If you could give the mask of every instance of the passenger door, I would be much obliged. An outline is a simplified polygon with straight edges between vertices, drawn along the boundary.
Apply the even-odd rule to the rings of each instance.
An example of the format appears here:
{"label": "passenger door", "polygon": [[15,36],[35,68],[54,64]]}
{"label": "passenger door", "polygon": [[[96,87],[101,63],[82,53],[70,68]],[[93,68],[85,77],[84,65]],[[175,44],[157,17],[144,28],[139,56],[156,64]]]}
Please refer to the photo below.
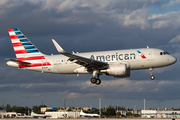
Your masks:
{"label": "passenger door", "polygon": [[148,57],[148,61],[149,59],[150,61],[154,60],[154,56],[152,48],[151,50],[150,48],[147,52]]}

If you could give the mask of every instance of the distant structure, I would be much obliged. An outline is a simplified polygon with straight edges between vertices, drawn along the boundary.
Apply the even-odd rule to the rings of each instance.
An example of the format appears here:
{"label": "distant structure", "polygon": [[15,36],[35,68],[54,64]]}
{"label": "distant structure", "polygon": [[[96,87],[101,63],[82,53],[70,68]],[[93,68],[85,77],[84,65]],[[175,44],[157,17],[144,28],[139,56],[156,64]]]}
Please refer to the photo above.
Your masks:
{"label": "distant structure", "polygon": [[4,110],[0,110],[0,117],[3,118],[12,118],[16,117],[16,112],[7,112]]}
{"label": "distant structure", "polygon": [[71,111],[78,112],[76,111],[80,112],[81,110],[81,109],[85,111],[92,110],[96,110],[96,108],[91,108],[87,107],[79,108],[71,107],[67,107],[63,108],[65,107],[60,107],[58,110],[57,107],[41,107],[41,113],[45,113],[46,111],[50,111],[48,112],[53,111],[51,112],[56,111],[60,112],[67,111]]}
{"label": "distant structure", "polygon": [[141,110],[141,117],[144,118],[180,118],[180,110],[175,110],[163,108],[158,109],[154,108],[153,108],[149,110]]}
{"label": "distant structure", "polygon": [[79,118],[80,116],[80,112],[75,112],[71,111],[67,112],[69,111],[62,111],[60,112],[45,112],[45,115],[51,115],[50,119],[51,118]]}
{"label": "distant structure", "polygon": [[167,108],[149,108],[149,110],[157,110],[164,111],[168,110],[173,111],[173,109]]}
{"label": "distant structure", "polygon": [[57,107],[41,107],[41,113],[45,113],[47,110],[56,111],[57,109]]}
{"label": "distant structure", "polygon": [[125,110],[116,110],[116,113],[118,113],[118,112],[122,115],[126,116],[127,113],[129,113],[141,115],[141,110],[133,110],[129,111]]}
{"label": "distant structure", "polygon": [[64,107],[56,108],[56,111],[55,108],[49,107],[42,107],[41,109],[41,113],[46,113],[44,114],[49,115],[53,116],[49,118],[76,118],[80,117],[80,111],[82,110],[86,111],[91,110],[96,110],[96,108],[82,107],[77,108],[79,107]]}

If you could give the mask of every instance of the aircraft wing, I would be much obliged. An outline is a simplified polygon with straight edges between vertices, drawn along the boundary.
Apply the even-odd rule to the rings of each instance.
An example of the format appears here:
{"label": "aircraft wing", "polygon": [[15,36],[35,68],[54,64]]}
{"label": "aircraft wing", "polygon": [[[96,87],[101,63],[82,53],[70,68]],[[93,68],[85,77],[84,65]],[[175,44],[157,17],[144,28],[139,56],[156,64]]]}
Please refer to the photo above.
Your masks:
{"label": "aircraft wing", "polygon": [[16,63],[20,65],[27,66],[27,67],[32,65],[30,64],[32,63],[20,61],[12,59],[6,59],[7,61],[11,61]]}
{"label": "aircraft wing", "polygon": [[53,39],[52,40],[58,52],[68,57],[69,57],[69,59],[70,61],[86,67],[90,69],[99,69],[97,70],[107,69],[108,65],[107,63],[95,60],[94,60],[80,56],[69,53],[63,50],[59,44]]}

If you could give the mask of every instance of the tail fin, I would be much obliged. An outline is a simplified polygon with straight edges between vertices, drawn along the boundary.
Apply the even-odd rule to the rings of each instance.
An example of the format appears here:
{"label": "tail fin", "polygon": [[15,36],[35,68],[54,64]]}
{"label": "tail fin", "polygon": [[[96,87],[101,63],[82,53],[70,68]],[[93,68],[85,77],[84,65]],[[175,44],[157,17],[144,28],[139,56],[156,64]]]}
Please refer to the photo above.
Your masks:
{"label": "tail fin", "polygon": [[31,116],[36,115],[38,114],[34,113],[33,109],[31,112]]}
{"label": "tail fin", "polygon": [[42,54],[27,38],[19,29],[15,28],[10,28],[12,29],[8,29],[8,30],[11,40],[15,53],[17,60],[7,59],[8,60],[7,65],[15,67],[23,68],[30,67],[36,67],[49,66],[51,65],[47,60],[45,57],[47,55]]}
{"label": "tail fin", "polygon": [[8,30],[11,40],[15,53],[15,54],[17,58],[17,60],[23,60],[24,58],[27,59],[40,58],[38,57],[43,58],[41,57],[45,55],[41,53],[27,38],[19,29],[15,28],[10,28],[12,29],[8,29]]}

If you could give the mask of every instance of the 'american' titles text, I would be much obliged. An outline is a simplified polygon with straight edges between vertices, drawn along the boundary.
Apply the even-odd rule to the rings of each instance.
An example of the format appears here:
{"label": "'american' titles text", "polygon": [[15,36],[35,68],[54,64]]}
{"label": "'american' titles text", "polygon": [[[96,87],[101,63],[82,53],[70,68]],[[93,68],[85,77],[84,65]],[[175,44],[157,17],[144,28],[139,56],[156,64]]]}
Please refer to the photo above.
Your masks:
{"label": "'american' titles text", "polygon": [[136,59],[136,57],[135,53],[125,54],[121,54],[115,53],[117,54],[109,55],[101,55],[97,56],[91,55],[90,59],[92,59],[100,61],[112,61],[125,60],[129,60]]}

